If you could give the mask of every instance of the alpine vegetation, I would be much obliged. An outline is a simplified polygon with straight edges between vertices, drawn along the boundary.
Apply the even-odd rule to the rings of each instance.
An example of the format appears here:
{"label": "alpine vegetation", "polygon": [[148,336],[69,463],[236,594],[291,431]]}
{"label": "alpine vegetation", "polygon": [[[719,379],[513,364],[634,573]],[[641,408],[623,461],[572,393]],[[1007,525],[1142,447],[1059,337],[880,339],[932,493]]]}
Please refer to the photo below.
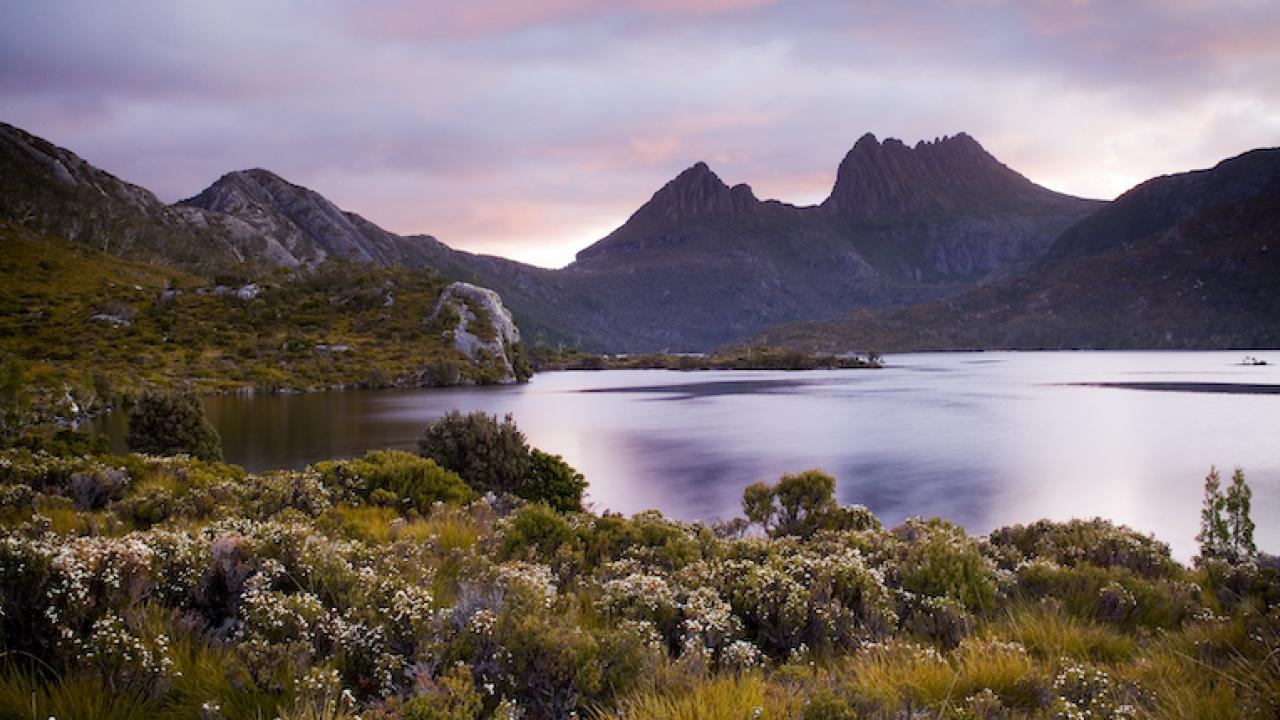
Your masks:
{"label": "alpine vegetation", "polygon": [[[651,511],[630,517],[582,511],[583,477],[561,459],[531,448],[510,419],[452,413],[426,429],[421,456],[393,450],[253,476],[216,460],[202,442],[155,441],[149,454],[112,455],[77,433],[25,440],[0,455],[0,718],[453,718],[1024,718],[1271,717],[1280,705],[1280,572],[1274,559],[1252,551],[1247,488],[1239,471],[1225,495],[1211,472],[1201,558],[1193,569],[1174,562],[1165,543],[1103,520],[1041,521],[975,536],[941,519],[914,518],[887,528],[864,507],[838,504],[834,477],[814,469],[745,488],[742,519],[716,524],[678,522]],[[200,427],[186,401],[140,403],[137,444],[152,412]]]}

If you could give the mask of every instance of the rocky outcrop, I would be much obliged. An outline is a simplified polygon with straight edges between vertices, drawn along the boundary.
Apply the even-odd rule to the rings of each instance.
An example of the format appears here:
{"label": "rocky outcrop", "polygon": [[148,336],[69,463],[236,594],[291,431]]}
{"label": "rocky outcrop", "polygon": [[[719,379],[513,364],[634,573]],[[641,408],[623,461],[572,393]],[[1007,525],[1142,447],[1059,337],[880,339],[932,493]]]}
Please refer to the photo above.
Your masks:
{"label": "rocky outcrop", "polygon": [[493,290],[463,282],[455,282],[444,290],[426,321],[428,325],[438,323],[443,326],[443,332],[452,337],[453,345],[462,356],[479,367],[495,371],[494,383],[511,384],[524,381],[530,376],[523,357],[520,334],[510,312],[504,305],[501,297]]}
{"label": "rocky outcrop", "polygon": [[268,170],[252,169],[228,173],[198,195],[178,203],[178,207],[196,209],[214,213],[213,220],[235,237],[256,238],[263,251],[276,263],[291,266],[316,263],[330,256],[361,262],[418,267],[430,264],[430,252],[439,242],[427,236],[403,237],[384,230],[356,214],[344,211],[316,192],[288,182]]}

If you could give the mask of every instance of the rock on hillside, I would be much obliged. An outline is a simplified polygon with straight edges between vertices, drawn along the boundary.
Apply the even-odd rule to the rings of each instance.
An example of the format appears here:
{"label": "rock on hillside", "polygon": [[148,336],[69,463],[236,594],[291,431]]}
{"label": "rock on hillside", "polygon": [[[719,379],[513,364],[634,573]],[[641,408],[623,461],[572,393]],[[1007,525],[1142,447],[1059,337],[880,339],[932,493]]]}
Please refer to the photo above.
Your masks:
{"label": "rock on hillside", "polygon": [[316,192],[288,182],[268,170],[252,169],[228,173],[198,195],[180,202],[177,207],[209,211],[227,231],[236,236],[254,236],[271,249],[271,261],[290,266],[318,262],[329,256],[384,265],[400,264],[409,267],[429,266],[433,254],[447,249],[432,237],[422,235],[406,237],[386,231],[356,214],[344,211]]}
{"label": "rock on hillside", "polygon": [[451,336],[455,348],[467,359],[479,367],[493,369],[495,374],[493,381],[502,384],[511,384],[527,380],[530,373],[523,352],[520,335],[511,314],[496,291],[463,282],[455,282],[444,290],[427,319],[429,325],[438,323],[446,336]]}

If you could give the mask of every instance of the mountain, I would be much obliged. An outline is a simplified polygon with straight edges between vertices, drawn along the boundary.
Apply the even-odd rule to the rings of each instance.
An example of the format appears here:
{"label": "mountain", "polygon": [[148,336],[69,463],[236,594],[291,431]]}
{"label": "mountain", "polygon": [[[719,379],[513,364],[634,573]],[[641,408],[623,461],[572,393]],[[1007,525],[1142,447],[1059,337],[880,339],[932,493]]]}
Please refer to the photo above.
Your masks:
{"label": "mountain", "polygon": [[[861,137],[838,166],[835,184],[829,197],[819,206],[797,207],[773,201],[760,202],[747,185],[727,186],[703,162],[694,165],[665,186],[617,231],[578,254],[576,267],[604,270],[617,262],[630,265],[636,252],[707,247],[720,251],[754,245],[768,255],[789,249],[802,252],[827,242],[847,256],[851,250],[885,280],[899,282],[969,281],[1038,258],[1061,230],[1103,204],[1056,193],[1039,186],[1000,163],[965,133],[909,147],[894,138],[880,142],[870,133]],[[745,232],[746,243],[715,235]],[[794,248],[769,247],[793,239]],[[751,234],[765,234],[763,241],[752,243]]]}
{"label": "mountain", "polygon": [[491,287],[503,295],[529,339],[613,350],[704,350],[781,323],[837,317],[853,308],[889,306],[946,297],[1031,265],[1059,232],[1101,204],[1059,194],[1036,185],[999,162],[965,134],[910,146],[864,135],[840,163],[830,198],[807,208],[757,198],[748,185],[727,186],[705,163],[694,164],[660,189],[619,228],[580,253],[574,263],[555,272],[499,258],[457,251],[426,235],[400,236],[342,209],[315,192],[259,168],[228,173],[196,196],[169,207],[150,193],[101,171],[70,152],[10,126],[0,126],[0,219],[88,244],[129,258],[170,262],[198,272],[238,267],[307,267],[329,257],[413,268],[432,267],[449,277]]}
{"label": "mountain", "polygon": [[0,122],[0,218],[39,232],[65,238],[117,255],[144,260],[162,260],[193,268],[216,268],[243,261],[257,249],[251,244],[238,244],[223,231],[213,229],[187,211],[164,204],[150,192],[95,167],[73,153],[9,125]]}
{"label": "mountain", "polygon": [[178,202],[177,207],[199,209],[234,234],[242,226],[250,234],[263,239],[275,254],[270,259],[273,263],[288,266],[318,262],[329,256],[384,265],[427,266],[433,253],[443,249],[443,245],[430,236],[420,235],[406,238],[384,230],[356,214],[344,211],[316,192],[290,183],[267,170],[253,169],[227,173],[197,196]]}
{"label": "mountain", "polygon": [[573,283],[600,288],[601,312],[629,329],[629,349],[700,349],[746,336],[763,327],[792,320],[834,317],[853,307],[880,307],[948,296],[1035,261],[1059,232],[1103,204],[1056,193],[1034,184],[997,161],[969,136],[963,134],[909,147],[896,140],[863,136],[840,164],[831,196],[819,206],[801,207],[758,199],[747,184],[728,186],[704,163],[697,163],[668,183],[613,233],[583,251],[563,272]]}
{"label": "mountain", "polygon": [[946,300],[880,311],[857,311],[838,321],[783,326],[763,333],[755,342],[829,351],[856,349],[886,351],[934,349],[1139,348],[1280,348],[1280,152],[1275,148],[1255,150],[1222,162],[1210,169],[1165,176],[1146,181],[1062,233],[1032,269]]}

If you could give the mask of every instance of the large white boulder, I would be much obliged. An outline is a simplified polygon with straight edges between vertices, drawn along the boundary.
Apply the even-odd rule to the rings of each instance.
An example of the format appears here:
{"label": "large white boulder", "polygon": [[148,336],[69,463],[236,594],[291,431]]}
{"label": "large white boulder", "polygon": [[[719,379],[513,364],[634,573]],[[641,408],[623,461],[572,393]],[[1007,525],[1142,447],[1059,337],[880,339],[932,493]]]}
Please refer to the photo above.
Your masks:
{"label": "large white boulder", "polygon": [[512,384],[520,381],[512,361],[521,337],[510,312],[503,303],[498,293],[490,289],[463,282],[454,282],[443,291],[427,320],[428,325],[448,310],[457,322],[446,332],[451,332],[456,349],[473,363],[496,362],[501,369],[499,383]]}

